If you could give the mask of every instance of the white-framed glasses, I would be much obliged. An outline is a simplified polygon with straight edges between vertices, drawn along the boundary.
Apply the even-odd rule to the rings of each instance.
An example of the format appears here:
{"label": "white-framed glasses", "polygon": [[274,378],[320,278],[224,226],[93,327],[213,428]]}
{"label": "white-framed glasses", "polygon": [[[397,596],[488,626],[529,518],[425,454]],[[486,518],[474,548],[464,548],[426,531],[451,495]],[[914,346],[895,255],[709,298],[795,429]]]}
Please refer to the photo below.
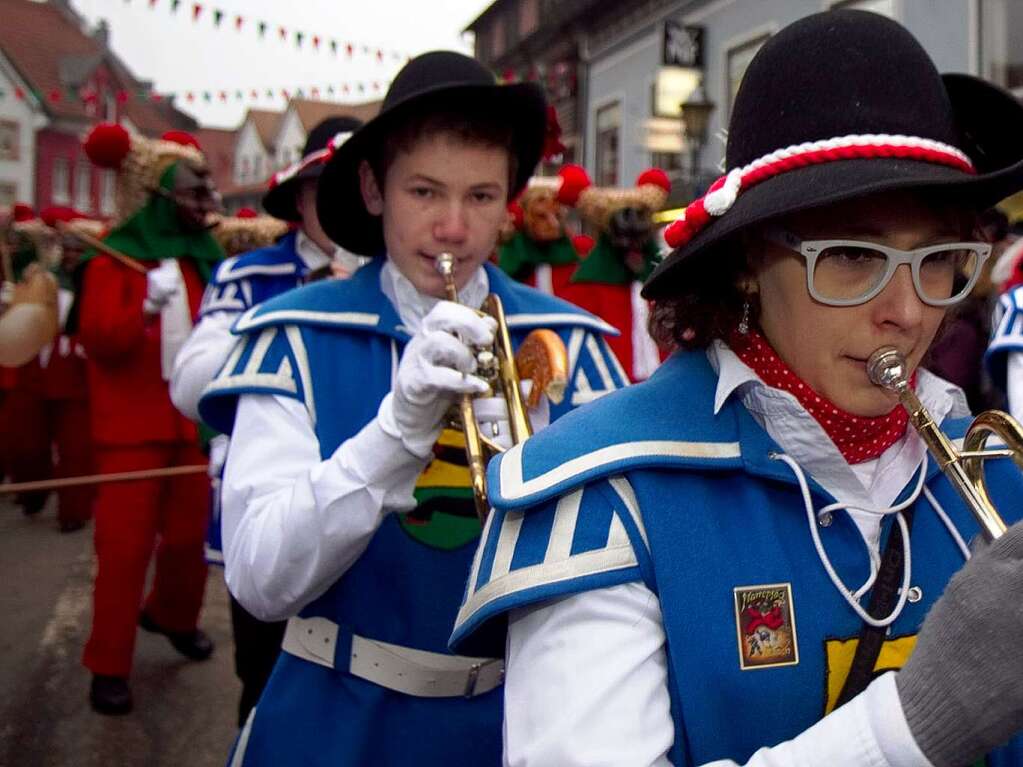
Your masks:
{"label": "white-framed glasses", "polygon": [[920,301],[932,306],[949,306],[964,299],[976,284],[983,264],[991,253],[991,244],[979,242],[961,242],[945,243],[908,250],[903,250],[871,242],[848,239],[803,240],[793,233],[777,227],[771,227],[764,233],[770,242],[800,254],[806,259],[807,288],[814,300],[830,306],[851,306],[869,302],[885,288],[900,265],[909,264],[915,289]]}

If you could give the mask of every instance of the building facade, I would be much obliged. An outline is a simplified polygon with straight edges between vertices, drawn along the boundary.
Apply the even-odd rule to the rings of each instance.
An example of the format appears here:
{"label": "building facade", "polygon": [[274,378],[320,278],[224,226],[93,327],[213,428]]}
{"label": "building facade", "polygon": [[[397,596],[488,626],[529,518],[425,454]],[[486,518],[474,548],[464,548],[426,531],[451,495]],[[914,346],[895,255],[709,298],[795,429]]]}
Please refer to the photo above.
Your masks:
{"label": "building facade", "polygon": [[151,100],[151,83],[137,79],[109,48],[107,28],[102,22],[92,30],[66,0],[0,0],[0,127],[0,205],[20,200],[41,208],[51,205],[70,205],[92,216],[106,216],[114,211],[114,172],[93,167],[80,147],[83,135],[98,121],[119,121],[130,131],[156,137],[171,129],[193,130],[197,123],[166,100]]}
{"label": "building facade", "polygon": [[[648,166],[665,168],[674,183],[672,202],[682,204],[721,174],[730,108],[748,63],[765,40],[777,30],[805,15],[836,7],[854,7],[888,15],[906,26],[929,52],[941,72],[971,72],[1023,94],[1023,4],[1017,0],[625,0],[594,2],[575,0],[557,4],[540,2],[539,28],[523,39],[509,37],[510,21],[528,0],[499,0],[474,22],[477,56],[500,73],[500,65],[513,60],[528,70],[531,55],[543,56],[529,45],[531,37],[543,38],[543,30],[569,29],[577,52],[578,88],[574,129],[577,135],[574,157],[586,167],[597,184],[628,185]],[[682,102],[701,105],[710,113],[704,136],[684,135]]]}

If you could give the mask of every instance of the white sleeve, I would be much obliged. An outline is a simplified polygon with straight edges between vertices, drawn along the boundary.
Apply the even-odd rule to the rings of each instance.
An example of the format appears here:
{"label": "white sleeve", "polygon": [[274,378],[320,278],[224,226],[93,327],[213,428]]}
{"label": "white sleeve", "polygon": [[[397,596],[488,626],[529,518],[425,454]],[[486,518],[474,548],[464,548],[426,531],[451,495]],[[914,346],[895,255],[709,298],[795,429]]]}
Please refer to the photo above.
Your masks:
{"label": "white sleeve", "polygon": [[[515,610],[510,614],[505,689],[505,764],[511,767],[528,767],[556,764],[560,767],[666,767],[674,736],[668,687],[665,639],[658,599],[644,584],[631,583],[583,593],[530,608]],[[893,672],[875,680],[862,694],[789,741],[757,751],[743,767],[806,767],[813,764],[834,767],[931,767],[913,739],[899,703]],[[738,767],[736,762],[721,759],[705,767]]]}
{"label": "white sleeve", "polygon": [[234,312],[216,312],[203,317],[192,331],[175,358],[170,384],[170,397],[176,408],[187,417],[195,421],[199,420],[198,403],[205,388],[220,370],[238,339],[230,330],[240,313]]}
{"label": "white sleeve", "polygon": [[294,399],[272,395],[249,394],[240,396],[222,487],[222,526],[226,581],[233,595],[258,619],[279,620],[293,615],[325,591],[352,566],[365,549],[387,512],[412,509],[414,484],[428,461],[407,452],[400,440],[388,436],[374,419],[356,435],[342,443],[328,459],[321,461],[318,441],[305,407]]}
{"label": "white sleeve", "polygon": [[1018,420],[1023,420],[1023,351],[1010,351],[1008,355],[1006,390],[1007,388],[1008,408],[1011,415]]}

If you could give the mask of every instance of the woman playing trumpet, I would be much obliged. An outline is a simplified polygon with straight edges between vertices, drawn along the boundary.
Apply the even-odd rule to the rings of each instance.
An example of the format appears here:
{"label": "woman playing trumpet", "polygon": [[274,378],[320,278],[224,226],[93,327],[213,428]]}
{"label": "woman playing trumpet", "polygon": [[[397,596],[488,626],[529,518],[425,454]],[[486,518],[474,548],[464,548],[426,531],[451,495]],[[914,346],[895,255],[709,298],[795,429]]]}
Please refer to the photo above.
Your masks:
{"label": "woman playing trumpet", "polygon": [[[894,347],[905,356],[918,397],[952,438],[962,436],[967,409],[961,391],[918,366],[950,307],[966,295],[990,249],[972,234],[977,213],[1023,185],[1023,152],[1010,137],[1023,126],[1023,109],[1011,97],[972,77],[939,76],[923,49],[904,29],[880,15],[837,10],[804,18],[765,44],[747,71],[730,119],[726,175],[666,233],[675,250],[646,283],[645,295],[657,301],[653,327],[681,348],[648,382],[604,398],[500,457],[490,470],[491,513],[452,642],[460,652],[492,652],[507,637],[505,764],[518,765],[964,765],[1007,743],[1023,725],[1019,597],[1023,595],[1023,527],[1016,525],[993,544],[969,550],[978,524],[935,465],[896,399],[868,378],[866,361],[877,348]],[[1023,484],[1011,461],[994,461],[988,471],[992,491],[1013,523]],[[1017,742],[993,752],[991,764],[1020,764],[1023,752]]]}

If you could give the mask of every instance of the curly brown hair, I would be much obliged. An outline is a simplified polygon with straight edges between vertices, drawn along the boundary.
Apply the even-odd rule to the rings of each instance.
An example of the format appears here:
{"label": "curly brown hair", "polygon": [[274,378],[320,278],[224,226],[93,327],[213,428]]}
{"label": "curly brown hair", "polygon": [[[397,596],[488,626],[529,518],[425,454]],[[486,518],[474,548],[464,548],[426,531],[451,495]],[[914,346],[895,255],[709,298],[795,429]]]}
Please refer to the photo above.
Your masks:
{"label": "curly brown hair", "polygon": [[681,266],[678,279],[679,291],[670,298],[658,300],[651,309],[648,327],[650,333],[657,343],[665,348],[690,350],[706,348],[714,339],[728,337],[741,321],[747,300],[750,306],[749,322],[755,324],[760,311],[756,297],[743,289],[742,284],[749,274],[749,266],[743,250],[744,238],[737,238],[718,247],[713,254],[707,254]]}

